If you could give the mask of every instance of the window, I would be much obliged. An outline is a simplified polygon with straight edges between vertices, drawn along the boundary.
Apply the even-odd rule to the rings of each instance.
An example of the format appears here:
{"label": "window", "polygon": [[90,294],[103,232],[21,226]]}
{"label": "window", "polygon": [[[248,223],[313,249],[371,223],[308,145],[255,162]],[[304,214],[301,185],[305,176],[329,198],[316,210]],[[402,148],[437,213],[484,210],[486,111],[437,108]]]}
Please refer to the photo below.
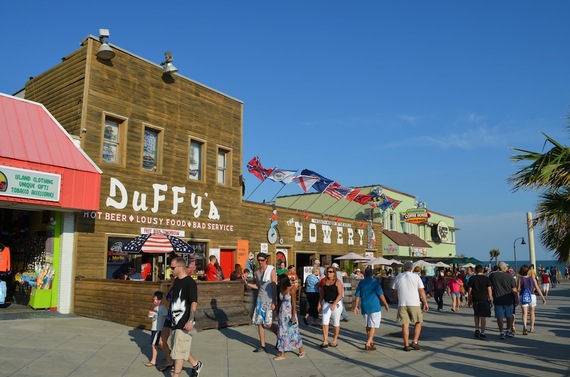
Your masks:
{"label": "window", "polygon": [[162,133],[160,130],[146,126],[144,129],[144,140],[142,158],[142,168],[143,170],[155,172],[155,171],[159,170],[160,163],[159,155],[161,148],[161,143]]}
{"label": "window", "polygon": [[125,130],[124,121],[116,118],[105,116],[105,121],[103,135],[102,160],[104,162],[114,164],[122,164],[122,155],[121,151],[123,146],[122,141]]}
{"label": "window", "polygon": [[204,143],[200,141],[192,139],[190,142],[189,160],[189,179],[198,180],[202,180],[203,174],[203,155]]}
{"label": "window", "polygon": [[389,229],[393,231],[394,231],[398,230],[396,228],[397,225],[396,214],[392,212],[392,213],[389,214]]}
{"label": "window", "polygon": [[217,162],[217,183],[220,184],[225,185],[229,184],[228,170],[228,161],[230,153],[228,150],[220,148],[218,149]]}

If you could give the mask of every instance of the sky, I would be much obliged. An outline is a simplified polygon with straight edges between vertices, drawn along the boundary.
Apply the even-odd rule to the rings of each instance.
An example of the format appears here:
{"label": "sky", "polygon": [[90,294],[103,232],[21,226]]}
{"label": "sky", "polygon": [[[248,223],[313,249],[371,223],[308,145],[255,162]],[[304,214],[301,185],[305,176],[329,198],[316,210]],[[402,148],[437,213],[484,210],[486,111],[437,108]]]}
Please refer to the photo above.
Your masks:
{"label": "sky", "polygon": [[[265,167],[279,166],[284,169],[310,169],[345,186],[380,185],[413,195],[428,204],[426,208],[455,218],[457,253],[488,261],[490,249],[499,249],[506,260],[513,260],[515,239],[525,236],[526,246],[516,243],[517,260],[528,260],[526,212],[534,212],[539,197],[537,192],[513,192],[506,179],[525,165],[510,162],[514,148],[542,152],[545,139],[542,132],[567,145],[570,96],[570,51],[568,47],[570,2],[566,1],[365,1],[191,1],[162,3],[148,0],[90,3],[64,0],[52,2],[23,0],[3,3],[0,21],[3,48],[0,63],[0,92],[14,94],[32,77],[59,63],[61,58],[78,49],[82,39],[106,27],[110,32],[108,42],[158,64],[164,60],[164,52],[171,51],[179,74],[243,101],[243,165],[248,201],[270,200],[282,186],[276,182],[260,183],[244,166],[254,156],[258,156]],[[535,232],[536,260],[553,259],[553,254],[543,248]],[[303,193],[297,185],[291,183],[278,194],[286,195]]]}

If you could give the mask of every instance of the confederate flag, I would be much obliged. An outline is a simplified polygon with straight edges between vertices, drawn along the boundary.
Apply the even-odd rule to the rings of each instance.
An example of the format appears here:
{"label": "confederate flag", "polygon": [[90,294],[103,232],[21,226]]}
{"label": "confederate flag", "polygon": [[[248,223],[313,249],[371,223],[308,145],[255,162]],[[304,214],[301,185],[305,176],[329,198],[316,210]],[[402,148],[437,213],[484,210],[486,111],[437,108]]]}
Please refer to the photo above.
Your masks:
{"label": "confederate flag", "polygon": [[269,169],[263,168],[261,164],[258,156],[255,156],[248,162],[247,167],[248,171],[252,174],[254,175],[262,181],[263,181],[270,175],[271,175],[275,168]]}

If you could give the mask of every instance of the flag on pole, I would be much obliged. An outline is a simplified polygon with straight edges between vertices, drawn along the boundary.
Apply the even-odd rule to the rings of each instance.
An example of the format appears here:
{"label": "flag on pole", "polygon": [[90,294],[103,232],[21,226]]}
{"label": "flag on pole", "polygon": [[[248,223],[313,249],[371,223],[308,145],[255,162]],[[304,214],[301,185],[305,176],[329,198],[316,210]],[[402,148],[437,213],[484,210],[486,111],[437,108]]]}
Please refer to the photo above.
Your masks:
{"label": "flag on pole", "polygon": [[274,171],[267,178],[277,182],[280,182],[285,185],[291,183],[294,179],[296,171],[281,169],[274,169]]}
{"label": "flag on pole", "polygon": [[317,180],[311,187],[317,191],[321,193],[331,184],[334,182],[334,181],[327,178],[315,172],[311,171],[307,169],[304,169],[301,173],[301,175],[305,175],[314,177],[318,178],[318,182]]}
{"label": "flag on pole", "polygon": [[247,167],[248,171],[252,174],[254,175],[262,181],[263,181],[270,175],[271,175],[275,168],[271,169],[267,169],[262,166],[260,162],[259,156],[255,156],[248,162]]}
{"label": "flag on pole", "polygon": [[304,175],[294,176],[293,181],[295,182],[302,188],[304,192],[307,192],[313,185],[314,184],[319,181],[319,178],[310,176],[309,176]]}
{"label": "flag on pole", "polygon": [[357,194],[352,200],[360,204],[365,205],[369,203],[372,200],[373,196],[374,195],[368,194]]}
{"label": "flag on pole", "polygon": [[337,182],[332,182],[323,192],[338,200],[339,200],[347,196],[352,190],[352,189],[341,185]]}
{"label": "flag on pole", "polygon": [[355,198],[360,194],[361,190],[359,189],[352,189],[352,191],[348,194],[347,194],[345,198],[350,201],[354,201]]}

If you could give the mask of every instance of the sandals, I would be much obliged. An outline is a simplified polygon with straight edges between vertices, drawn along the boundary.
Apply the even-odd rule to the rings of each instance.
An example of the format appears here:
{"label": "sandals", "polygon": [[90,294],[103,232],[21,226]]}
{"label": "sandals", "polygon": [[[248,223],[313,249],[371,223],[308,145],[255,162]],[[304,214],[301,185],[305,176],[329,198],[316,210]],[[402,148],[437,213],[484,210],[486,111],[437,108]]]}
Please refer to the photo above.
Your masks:
{"label": "sandals", "polygon": [[327,343],[323,343],[319,345],[319,347],[325,349],[323,348],[328,348],[329,346],[329,344]]}
{"label": "sandals", "polygon": [[162,372],[166,371],[170,369],[173,369],[174,365],[175,364],[169,364],[171,365],[166,365],[159,369],[160,372]]}
{"label": "sandals", "polygon": [[305,352],[300,352],[298,355],[299,358],[304,358],[305,356]]}
{"label": "sandals", "polygon": [[146,367],[153,367],[157,365],[154,363],[148,362],[144,364]]}
{"label": "sandals", "polygon": [[275,357],[272,359],[276,361],[283,360],[285,359],[285,356],[282,356],[280,355]]}
{"label": "sandals", "polygon": [[330,343],[330,347],[337,347],[338,345],[338,343]]}

